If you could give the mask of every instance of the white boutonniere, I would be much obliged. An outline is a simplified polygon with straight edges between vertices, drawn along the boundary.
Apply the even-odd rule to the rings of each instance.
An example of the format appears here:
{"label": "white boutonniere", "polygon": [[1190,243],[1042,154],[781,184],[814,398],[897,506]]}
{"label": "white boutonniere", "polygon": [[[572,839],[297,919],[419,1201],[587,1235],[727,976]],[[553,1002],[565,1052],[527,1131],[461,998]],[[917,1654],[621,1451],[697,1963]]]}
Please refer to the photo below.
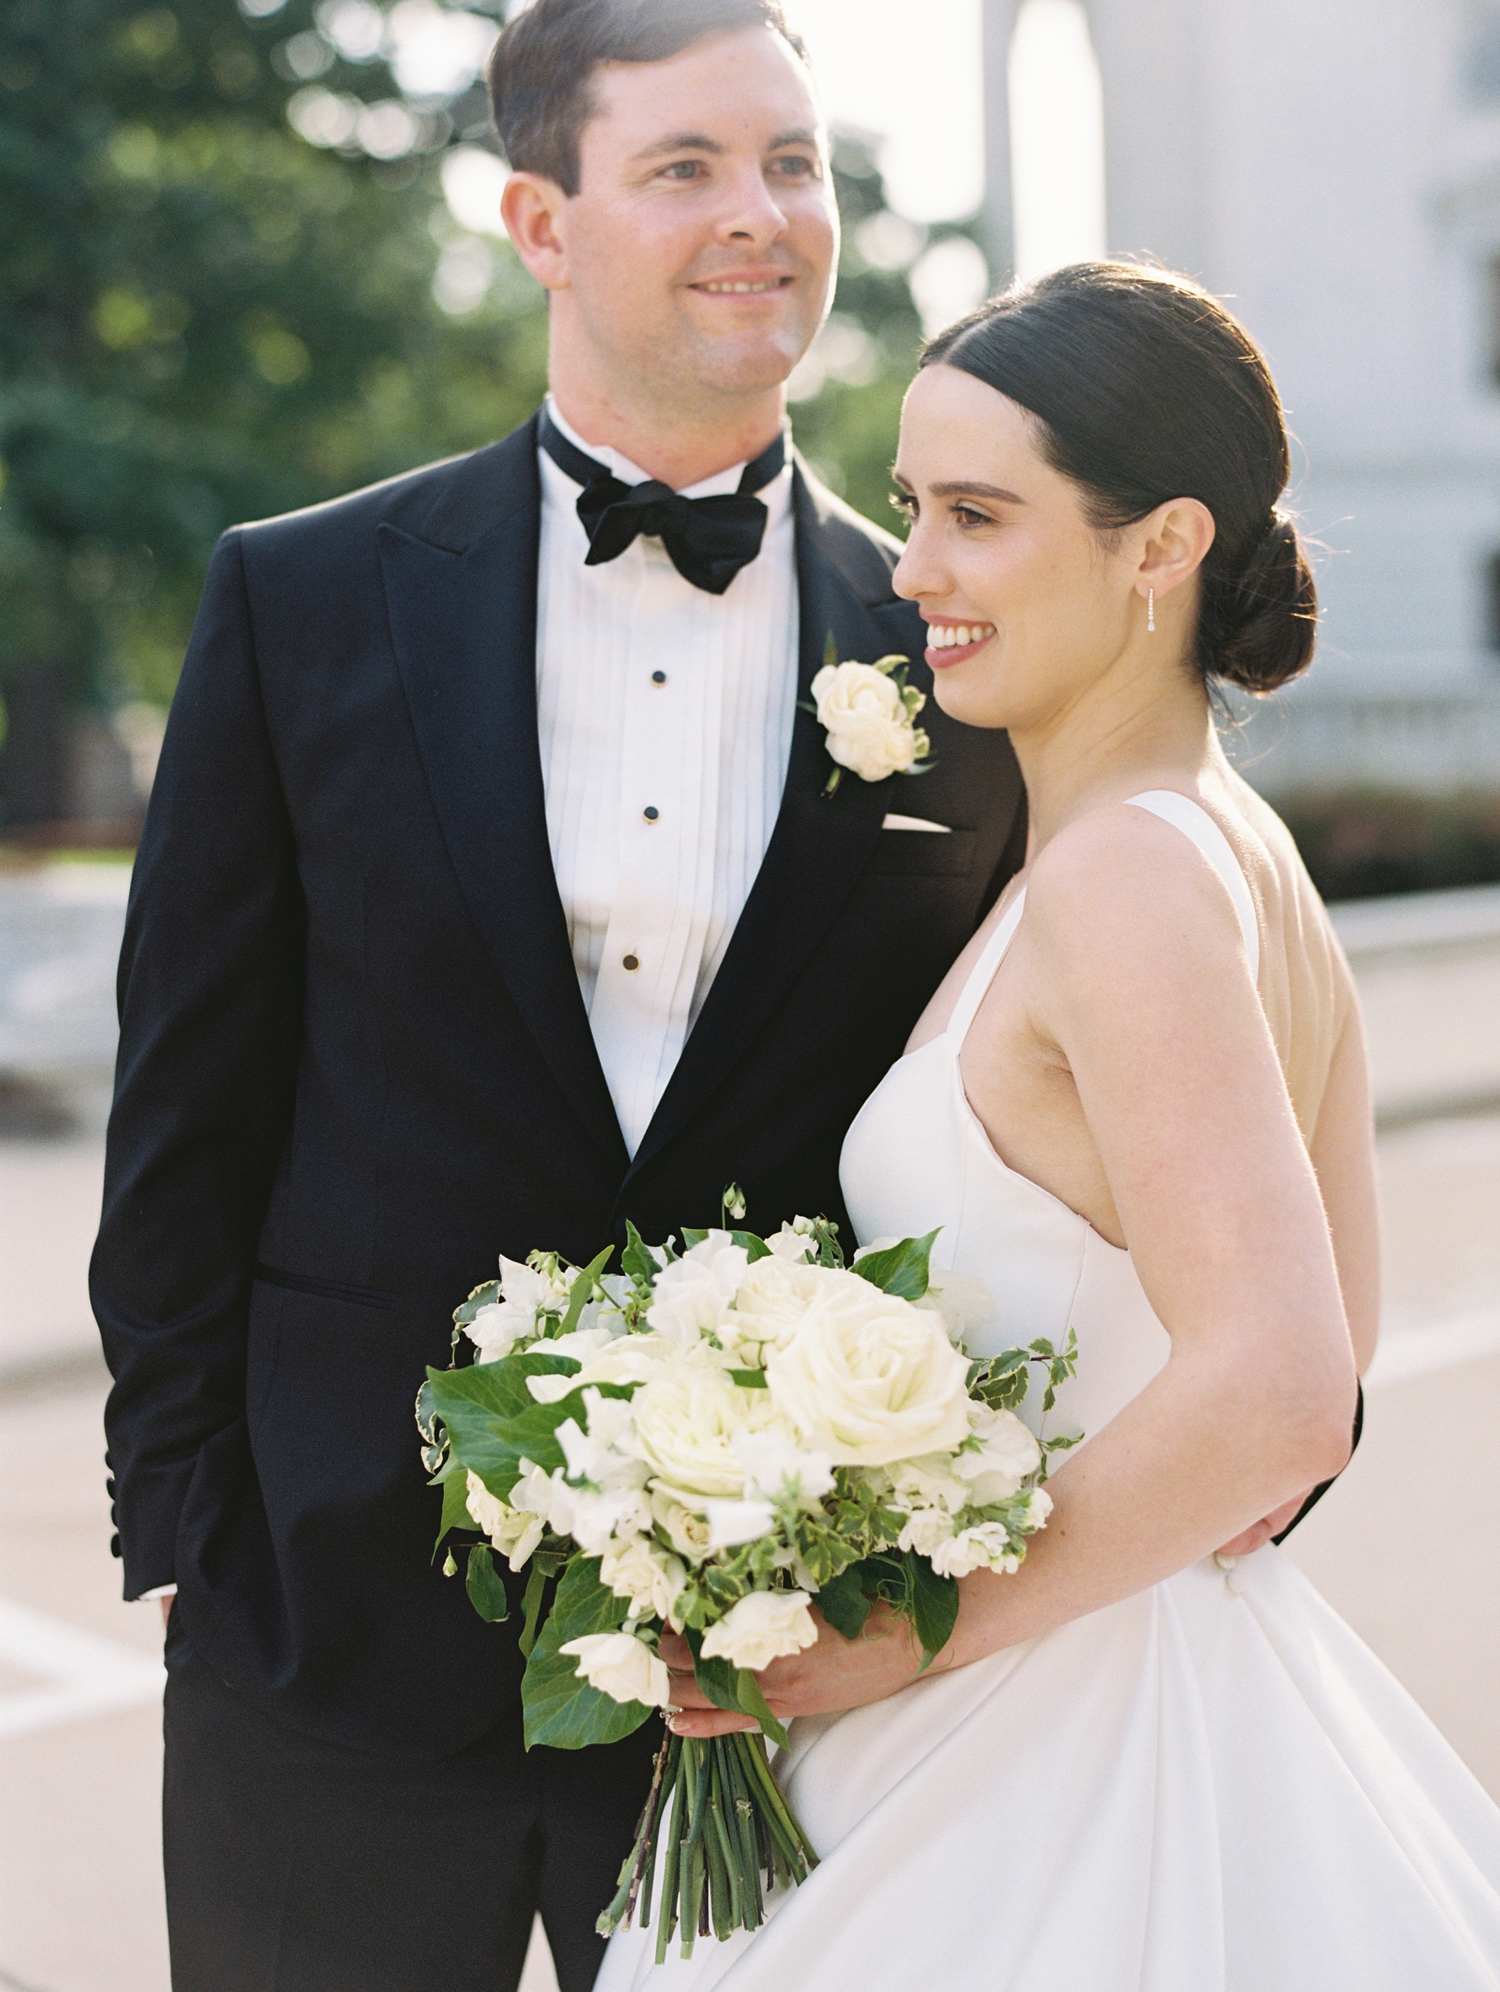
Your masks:
{"label": "white boutonniere", "polygon": [[835,765],[823,793],[832,796],[847,768],[867,782],[878,782],[895,773],[916,775],[931,768],[929,736],[914,721],[926,703],[926,696],[906,682],[907,657],[891,654],[869,663],[838,660],[835,640],[830,633],[823,665],[810,683],[814,704],[803,708],[814,712],[826,735],[826,746]]}

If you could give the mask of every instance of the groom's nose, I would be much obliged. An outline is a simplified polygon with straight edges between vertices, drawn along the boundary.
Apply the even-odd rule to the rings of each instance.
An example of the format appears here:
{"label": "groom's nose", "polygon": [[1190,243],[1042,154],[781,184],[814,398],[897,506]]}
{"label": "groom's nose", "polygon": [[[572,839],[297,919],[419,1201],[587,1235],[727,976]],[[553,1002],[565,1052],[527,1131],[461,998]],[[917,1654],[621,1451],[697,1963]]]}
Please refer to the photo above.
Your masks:
{"label": "groom's nose", "polygon": [[779,240],[789,230],[788,218],[769,186],[763,166],[756,160],[736,169],[725,178],[725,196],[714,226],[715,239],[726,244],[764,248]]}

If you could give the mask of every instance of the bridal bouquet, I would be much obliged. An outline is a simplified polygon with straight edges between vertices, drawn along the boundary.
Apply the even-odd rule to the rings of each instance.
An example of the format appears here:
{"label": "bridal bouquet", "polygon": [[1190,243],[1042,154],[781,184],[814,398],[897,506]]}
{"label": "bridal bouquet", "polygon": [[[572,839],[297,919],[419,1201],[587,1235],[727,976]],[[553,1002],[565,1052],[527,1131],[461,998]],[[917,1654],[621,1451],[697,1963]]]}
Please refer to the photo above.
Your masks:
{"label": "bridal bouquet", "polygon": [[[947,1319],[970,1299],[954,1276],[928,1271],[935,1233],[864,1252],[847,1268],[831,1223],[799,1217],[767,1240],[736,1228],[744,1201],[732,1187],[725,1197],[726,1226],[650,1248],[631,1226],[619,1274],[607,1273],[608,1251],[580,1269],[540,1250],[475,1291],[454,1318],[478,1352],[473,1365],[430,1371],[417,1401],[424,1461],[444,1496],[439,1544],[452,1528],[482,1532],[467,1554],[467,1593],[486,1620],[504,1619],[511,1606],[494,1557],[528,1573],[523,1603],[525,1741],[570,1749],[623,1738],[671,1700],[669,1672],[657,1649],[664,1627],[687,1635],[700,1688],[715,1705],[753,1717],[766,1737],[786,1741],[757,1684],[756,1670],[817,1640],[813,1606],[845,1638],[857,1637],[876,1601],[908,1619],[926,1666],[950,1638],[958,1610],[957,1578],[976,1569],[1014,1572],[1048,1513],[1046,1452],[1015,1414],[1034,1364],[1045,1371],[1048,1408],[1074,1357],[1044,1341],[986,1360],[969,1360]],[[598,1925],[606,1935],[635,1915],[648,1922],[658,1877],[657,1961],[680,1926],[683,1956],[699,1934],[723,1937],[764,1920],[763,1887],[800,1883],[817,1858],[773,1778],[761,1733],[666,1739],[618,1894]]]}

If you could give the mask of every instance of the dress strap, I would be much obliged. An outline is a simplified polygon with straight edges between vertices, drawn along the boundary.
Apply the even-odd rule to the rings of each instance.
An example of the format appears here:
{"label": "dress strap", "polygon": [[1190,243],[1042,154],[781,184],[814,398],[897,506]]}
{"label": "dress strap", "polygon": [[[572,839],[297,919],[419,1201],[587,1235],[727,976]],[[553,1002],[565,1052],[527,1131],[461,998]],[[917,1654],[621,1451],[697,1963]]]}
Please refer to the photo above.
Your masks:
{"label": "dress strap", "polygon": [[1259,930],[1252,897],[1240,864],[1227,837],[1206,808],[1178,791],[1163,790],[1146,792],[1128,799],[1130,805],[1144,809],[1176,828],[1192,841],[1216,872],[1228,891],[1242,934],[1253,981],[1258,978],[1260,950]]}
{"label": "dress strap", "polygon": [[1018,927],[1025,899],[1024,886],[998,924],[971,971],[960,993],[945,1034],[956,1050],[960,1049]]}

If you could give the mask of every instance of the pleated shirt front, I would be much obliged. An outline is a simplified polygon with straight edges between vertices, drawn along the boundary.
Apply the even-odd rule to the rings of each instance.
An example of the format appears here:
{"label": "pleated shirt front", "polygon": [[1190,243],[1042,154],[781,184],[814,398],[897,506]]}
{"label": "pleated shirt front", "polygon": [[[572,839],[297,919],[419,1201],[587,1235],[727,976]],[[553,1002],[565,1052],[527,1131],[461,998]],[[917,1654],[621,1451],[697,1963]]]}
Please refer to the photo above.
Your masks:
{"label": "pleated shirt front", "polygon": [[[719,597],[694,587],[676,572],[659,539],[640,537],[615,561],[587,567],[588,539],[575,508],[580,488],[545,452],[539,452],[542,493],[537,635],[538,723],[552,859],[592,1031],[628,1148],[635,1154],[720,965],[771,838],[784,785],[796,704],[798,612],[791,464],[758,494],[769,509],[762,549]],[[628,484],[645,481],[647,474],[612,450],[584,443],[549,402],[561,432]],[[689,498],[736,490],[743,467],[738,465],[684,490]]]}

